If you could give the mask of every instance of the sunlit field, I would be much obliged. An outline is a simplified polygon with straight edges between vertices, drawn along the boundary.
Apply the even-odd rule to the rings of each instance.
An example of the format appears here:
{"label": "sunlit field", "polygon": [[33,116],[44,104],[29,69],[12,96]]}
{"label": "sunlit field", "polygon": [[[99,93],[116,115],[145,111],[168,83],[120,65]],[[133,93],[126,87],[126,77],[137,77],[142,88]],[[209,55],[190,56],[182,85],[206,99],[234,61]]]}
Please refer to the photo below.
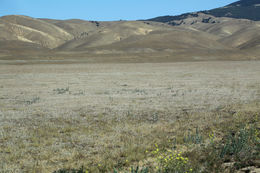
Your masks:
{"label": "sunlit field", "polygon": [[[49,173],[73,169],[84,172],[129,172],[134,170],[154,172],[172,172],[177,169],[181,172],[213,172],[217,170],[233,171],[248,167],[253,170],[259,168],[259,142],[260,88],[260,61],[240,61],[232,62],[189,62],[175,63],[83,64],[68,64],[0,65],[0,171],[5,172],[26,172]],[[234,133],[234,140],[242,138],[240,134],[245,134],[245,139],[248,143],[244,144],[238,149],[231,152],[228,134]],[[226,140],[228,149],[223,149]],[[250,150],[244,150],[245,145],[249,146]]]}

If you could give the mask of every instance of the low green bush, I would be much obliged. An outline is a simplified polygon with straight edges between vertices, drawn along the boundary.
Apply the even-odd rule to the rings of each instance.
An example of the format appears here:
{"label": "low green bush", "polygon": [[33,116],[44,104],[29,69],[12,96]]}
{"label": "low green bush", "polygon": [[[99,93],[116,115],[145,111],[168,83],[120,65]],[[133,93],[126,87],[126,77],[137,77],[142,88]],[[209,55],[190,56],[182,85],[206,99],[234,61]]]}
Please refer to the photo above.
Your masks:
{"label": "low green bush", "polygon": [[87,171],[83,169],[85,168],[83,167],[79,168],[81,169],[61,169],[57,171],[52,172],[54,173],[87,173]]}

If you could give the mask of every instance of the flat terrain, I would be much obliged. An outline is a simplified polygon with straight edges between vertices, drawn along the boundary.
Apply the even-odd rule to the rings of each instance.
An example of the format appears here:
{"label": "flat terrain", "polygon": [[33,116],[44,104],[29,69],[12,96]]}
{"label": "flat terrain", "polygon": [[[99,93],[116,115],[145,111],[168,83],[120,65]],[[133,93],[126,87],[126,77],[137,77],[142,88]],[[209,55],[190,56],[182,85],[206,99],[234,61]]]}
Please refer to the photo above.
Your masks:
{"label": "flat terrain", "polygon": [[[221,62],[143,63],[133,64],[67,64],[9,65],[0,65],[0,169],[10,173],[14,171],[21,172],[50,172],[65,167],[79,167],[83,165],[90,165],[94,166],[106,159],[107,165],[112,164],[114,160],[129,154],[134,162],[139,156],[135,154],[134,150],[142,151],[148,146],[164,137],[162,130],[173,123],[184,115],[202,112],[213,112],[223,109],[229,105],[247,104],[260,101],[260,61],[244,61],[230,62]],[[207,123],[206,119],[214,119],[214,117],[208,117],[199,124]]]}

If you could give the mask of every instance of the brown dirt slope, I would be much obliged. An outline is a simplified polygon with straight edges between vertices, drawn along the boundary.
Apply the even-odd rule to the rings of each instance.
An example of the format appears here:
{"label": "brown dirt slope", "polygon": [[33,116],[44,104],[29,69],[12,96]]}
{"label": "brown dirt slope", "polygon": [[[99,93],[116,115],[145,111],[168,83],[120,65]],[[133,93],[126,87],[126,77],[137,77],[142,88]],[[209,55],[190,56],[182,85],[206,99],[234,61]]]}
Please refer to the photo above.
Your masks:
{"label": "brown dirt slope", "polygon": [[[77,19],[65,20],[38,19],[25,16],[14,15],[0,17],[0,57],[3,57],[24,55],[41,58],[52,57],[51,59],[67,57],[73,58],[82,57],[80,58],[95,57],[105,58],[108,56],[129,55],[127,56],[147,57],[151,56],[155,57],[164,56],[169,57],[182,55],[187,60],[201,59],[205,60],[214,57],[213,59],[227,59],[237,57],[238,60],[245,59],[257,58],[259,54],[260,26],[259,22],[242,19],[235,19],[224,17],[216,17],[205,14],[199,13],[196,15],[192,15],[184,19],[178,21],[174,21],[178,26],[169,25],[168,23],[163,23],[148,21],[113,21],[109,22],[87,21]],[[172,58],[173,61],[177,58]]]}

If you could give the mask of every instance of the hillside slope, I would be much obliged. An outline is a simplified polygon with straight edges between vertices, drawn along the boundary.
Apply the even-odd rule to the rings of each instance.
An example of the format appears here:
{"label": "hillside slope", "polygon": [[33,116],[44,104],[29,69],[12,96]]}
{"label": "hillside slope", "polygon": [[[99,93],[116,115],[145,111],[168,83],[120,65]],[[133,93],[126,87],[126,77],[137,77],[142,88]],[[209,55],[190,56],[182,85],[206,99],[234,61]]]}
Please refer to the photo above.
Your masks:
{"label": "hillside slope", "polygon": [[[216,60],[235,59],[233,60],[248,59],[260,59],[260,21],[255,21],[247,19],[238,19],[231,16],[225,15],[217,17],[213,12],[215,9],[211,12],[199,12],[189,13],[178,16],[165,16],[152,19],[145,21],[112,21],[108,22],[88,21],[76,19],[64,20],[38,19],[26,16],[13,15],[0,17],[0,58],[11,59],[28,58],[49,60],[56,59],[62,60],[68,58],[73,60],[78,58],[82,59],[93,58],[91,61],[95,62],[95,58],[99,57],[99,62],[107,61],[104,59],[110,57],[116,61],[121,61],[120,57],[137,58],[141,61],[142,57],[154,57],[154,62],[158,58],[166,57],[167,61],[184,60],[208,60],[212,59]],[[259,11],[258,15],[248,14],[256,18],[260,13],[258,7],[259,0],[242,0],[219,9],[223,9],[230,12],[235,8],[253,8],[252,11]],[[241,10],[241,14],[245,11]]]}
{"label": "hillside slope", "polygon": [[204,11],[204,13],[212,15],[216,17],[228,17],[240,19],[247,19],[251,20],[258,21],[260,20],[260,1],[258,0],[240,0],[240,1],[233,3],[221,8],[211,9],[213,10]]}
{"label": "hillside slope", "polygon": [[69,40],[73,38],[73,36],[69,33],[59,27],[53,25],[41,20],[25,16],[22,16],[15,15],[11,16],[5,16],[0,18],[0,26],[1,24],[0,31],[0,40],[18,40],[22,41],[41,45],[43,47],[50,48],[54,48],[61,44],[62,44]]}
{"label": "hillside slope", "polygon": [[214,16],[215,17],[227,17],[239,19],[245,19],[257,21],[260,21],[260,1],[258,0],[241,0],[234,3],[232,3],[223,7],[217,8],[210,10],[195,12],[191,13],[187,13],[175,16],[163,16],[157,17],[150,19],[147,20],[149,21],[153,21],[165,23],[169,23],[172,21],[176,21],[185,19],[191,17],[198,17],[198,13],[202,13]]}

